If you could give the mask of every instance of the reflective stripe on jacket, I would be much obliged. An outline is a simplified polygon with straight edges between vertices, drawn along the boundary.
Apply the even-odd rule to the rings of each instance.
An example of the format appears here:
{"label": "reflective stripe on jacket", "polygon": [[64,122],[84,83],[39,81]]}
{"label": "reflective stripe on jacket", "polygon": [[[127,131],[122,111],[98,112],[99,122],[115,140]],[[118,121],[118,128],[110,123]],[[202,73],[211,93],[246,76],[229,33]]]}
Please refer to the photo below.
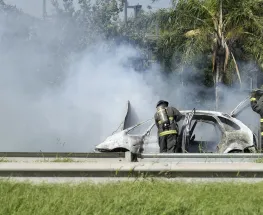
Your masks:
{"label": "reflective stripe on jacket", "polygon": [[168,131],[164,131],[160,133],[159,132],[159,136],[164,136],[170,134],[177,134],[177,131],[175,130],[166,130]]}
{"label": "reflective stripe on jacket", "polygon": [[180,111],[173,107],[167,107],[167,113],[170,123],[170,125],[168,129],[163,129],[163,125],[162,127],[163,122],[161,121],[159,115],[158,117],[158,112],[156,112],[154,117],[155,119],[155,123],[158,128],[158,134],[159,136],[163,136],[171,134],[177,134],[178,132],[178,127],[177,122],[181,120],[183,116],[180,112]]}

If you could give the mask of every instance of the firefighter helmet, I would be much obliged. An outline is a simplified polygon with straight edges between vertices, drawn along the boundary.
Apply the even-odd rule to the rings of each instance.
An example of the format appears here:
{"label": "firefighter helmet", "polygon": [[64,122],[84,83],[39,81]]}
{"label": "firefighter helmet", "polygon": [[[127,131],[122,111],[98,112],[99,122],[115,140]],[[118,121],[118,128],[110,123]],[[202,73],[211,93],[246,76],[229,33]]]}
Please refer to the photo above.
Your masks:
{"label": "firefighter helmet", "polygon": [[161,105],[164,104],[166,106],[170,105],[169,104],[169,102],[162,100],[161,100],[157,103],[156,108]]}

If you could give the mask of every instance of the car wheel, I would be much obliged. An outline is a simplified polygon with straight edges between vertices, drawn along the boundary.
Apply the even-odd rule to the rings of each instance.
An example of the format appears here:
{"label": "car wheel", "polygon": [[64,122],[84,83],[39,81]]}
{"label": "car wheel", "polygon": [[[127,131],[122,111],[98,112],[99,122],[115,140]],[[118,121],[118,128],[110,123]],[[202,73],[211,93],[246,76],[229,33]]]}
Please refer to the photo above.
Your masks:
{"label": "car wheel", "polygon": [[243,151],[241,150],[233,150],[229,152],[227,153],[243,153]]}
{"label": "car wheel", "polygon": [[113,148],[115,149],[111,150],[111,152],[125,152],[130,151],[128,149],[124,148]]}

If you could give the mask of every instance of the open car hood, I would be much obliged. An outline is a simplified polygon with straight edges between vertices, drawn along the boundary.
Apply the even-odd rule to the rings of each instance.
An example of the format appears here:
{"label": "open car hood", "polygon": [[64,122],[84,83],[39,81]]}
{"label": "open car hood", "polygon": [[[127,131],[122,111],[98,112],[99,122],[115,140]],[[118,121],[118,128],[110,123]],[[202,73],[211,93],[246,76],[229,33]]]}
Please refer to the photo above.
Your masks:
{"label": "open car hood", "polygon": [[[123,119],[120,124],[118,128],[112,134],[112,135],[119,132],[126,130],[129,130],[138,126],[153,119],[153,118],[143,121],[139,121],[134,110],[131,105],[129,100],[128,100],[125,107]],[[143,136],[149,133],[149,129],[148,128]]]}
{"label": "open car hood", "polygon": [[231,117],[236,117],[244,110],[248,107],[250,106],[250,97],[248,97],[246,98],[238,104],[235,108],[230,114]]}
{"label": "open car hood", "polygon": [[119,127],[111,134],[114,134],[120,132],[137,124],[138,124],[138,122],[135,115],[129,100],[128,100],[125,107],[124,112],[123,118],[121,119],[123,119],[120,123]]}

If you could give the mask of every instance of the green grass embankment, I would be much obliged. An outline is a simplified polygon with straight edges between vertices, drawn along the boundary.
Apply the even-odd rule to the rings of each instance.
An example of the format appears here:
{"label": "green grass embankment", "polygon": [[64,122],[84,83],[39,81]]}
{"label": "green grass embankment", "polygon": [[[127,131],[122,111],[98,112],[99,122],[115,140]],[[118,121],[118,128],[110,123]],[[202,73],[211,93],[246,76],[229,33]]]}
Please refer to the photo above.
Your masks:
{"label": "green grass embankment", "polygon": [[33,214],[42,215],[59,215],[66,214],[73,215],[85,214],[89,215],[93,214],[104,215],[120,215],[167,214],[185,214],[189,215],[206,214],[263,214],[263,183],[251,184],[218,183],[196,184],[173,182],[141,181],[143,182],[124,182],[108,184],[81,184],[77,185],[59,184],[48,184],[32,185],[28,183],[19,183],[0,181],[0,201],[1,205],[0,210],[0,214],[7,215],[13,214],[22,215],[29,215]]}

